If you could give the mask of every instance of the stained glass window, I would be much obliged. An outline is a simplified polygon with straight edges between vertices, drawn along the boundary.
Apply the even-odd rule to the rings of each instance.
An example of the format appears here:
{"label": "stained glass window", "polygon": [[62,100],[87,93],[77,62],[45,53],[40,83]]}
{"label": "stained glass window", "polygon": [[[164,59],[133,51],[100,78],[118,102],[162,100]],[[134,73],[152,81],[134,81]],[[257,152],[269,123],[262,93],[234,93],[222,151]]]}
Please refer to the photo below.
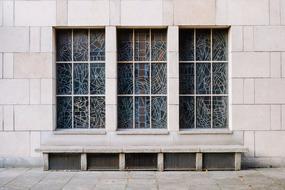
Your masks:
{"label": "stained glass window", "polygon": [[227,29],[181,29],[179,35],[179,92],[180,96],[179,105],[179,114],[180,128],[228,128],[228,35]]}
{"label": "stained glass window", "polygon": [[105,128],[105,34],[104,30],[98,29],[58,29],[56,32],[56,69],[57,85],[56,89],[57,95],[57,128],[81,128],[85,129],[90,128]]}
{"label": "stained glass window", "polygon": [[167,128],[167,75],[166,52],[166,30],[158,29],[122,29],[118,31],[117,43],[118,45],[118,96],[118,128]]}

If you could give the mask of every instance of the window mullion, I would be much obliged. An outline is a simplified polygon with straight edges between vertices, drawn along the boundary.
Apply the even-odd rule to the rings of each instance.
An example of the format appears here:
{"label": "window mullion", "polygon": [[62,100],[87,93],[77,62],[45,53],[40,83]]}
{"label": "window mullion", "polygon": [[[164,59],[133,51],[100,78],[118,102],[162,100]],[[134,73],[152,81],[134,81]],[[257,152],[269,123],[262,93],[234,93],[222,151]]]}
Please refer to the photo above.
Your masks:
{"label": "window mullion", "polygon": [[71,60],[72,64],[71,62],[72,67],[71,71],[72,77],[72,83],[71,81],[72,85],[72,90],[71,94],[72,100],[72,128],[74,128],[74,95],[73,97],[74,93],[74,77],[73,75],[74,71],[72,70],[74,70],[73,66],[74,68],[73,55],[73,31],[72,29],[71,42]]}
{"label": "window mullion", "polygon": [[149,62],[150,60],[149,65],[149,70],[150,68],[149,77],[149,81],[150,83],[149,88],[150,86],[149,93],[150,109],[149,107],[150,111],[149,112],[150,114],[150,128],[152,128],[152,116],[151,112],[152,108],[152,97],[151,99],[152,91],[152,82],[151,77],[152,79],[151,75],[152,69],[151,65],[152,67],[152,50],[151,46],[152,48],[151,39],[152,37],[151,32],[151,28],[149,31],[150,35],[149,33],[149,45],[150,51]]}
{"label": "window mullion", "polygon": [[135,128],[135,95],[134,97],[135,91],[135,30],[133,29],[132,37],[133,49],[133,54],[132,58],[133,64],[132,62],[133,68],[133,94],[132,98],[133,104],[133,128]]}

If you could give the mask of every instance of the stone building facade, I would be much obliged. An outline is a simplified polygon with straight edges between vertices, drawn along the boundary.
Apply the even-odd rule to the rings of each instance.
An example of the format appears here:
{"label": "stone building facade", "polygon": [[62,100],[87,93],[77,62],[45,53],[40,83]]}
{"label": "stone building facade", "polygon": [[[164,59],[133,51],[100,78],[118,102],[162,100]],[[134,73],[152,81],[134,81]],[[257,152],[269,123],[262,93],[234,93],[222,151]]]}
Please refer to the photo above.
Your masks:
{"label": "stone building facade", "polygon": [[[65,146],[67,151],[72,147],[96,146],[147,147],[167,146],[174,147],[209,145],[241,145],[249,150],[242,157],[242,164],[249,167],[270,166],[285,166],[285,15],[285,0],[280,0],[0,0],[0,163],[0,167],[42,165],[43,155],[35,150],[47,146]],[[118,48],[118,32],[124,29],[136,30],[140,29],[151,30],[163,29],[166,33],[167,48],[165,49],[167,66],[167,90],[165,94],[167,101],[167,112],[166,127],[161,129],[127,129],[121,130],[118,126],[118,81],[119,77],[117,60]],[[215,129],[182,129],[179,125],[179,80],[182,75],[179,71],[179,57],[181,53],[179,35],[183,29],[206,29],[210,31],[223,28],[227,30],[228,40],[228,94],[228,111],[227,116],[228,124],[225,128]],[[58,129],[57,124],[57,61],[57,32],[64,29],[85,29],[92,30],[103,29],[105,37],[105,74],[104,78],[105,84],[104,100],[105,118],[104,126],[99,129]]]}

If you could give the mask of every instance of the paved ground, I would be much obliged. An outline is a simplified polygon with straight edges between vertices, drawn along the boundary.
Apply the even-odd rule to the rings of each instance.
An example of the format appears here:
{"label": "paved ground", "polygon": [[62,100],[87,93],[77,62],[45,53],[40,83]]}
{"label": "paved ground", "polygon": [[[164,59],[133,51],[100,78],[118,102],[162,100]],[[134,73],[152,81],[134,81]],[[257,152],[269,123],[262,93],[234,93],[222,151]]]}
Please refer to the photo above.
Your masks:
{"label": "paved ground", "polygon": [[61,189],[68,190],[85,190],[89,189],[96,190],[119,190],[123,189],[134,190],[150,190],[154,189],[165,190],[235,190],[285,190],[285,169],[267,169],[245,170],[237,172],[230,171],[200,172],[61,172],[54,172],[50,171],[46,172],[39,168],[27,169],[29,168],[16,168],[6,169],[0,168],[0,190],[24,190],[28,189],[37,190],[57,190]]}

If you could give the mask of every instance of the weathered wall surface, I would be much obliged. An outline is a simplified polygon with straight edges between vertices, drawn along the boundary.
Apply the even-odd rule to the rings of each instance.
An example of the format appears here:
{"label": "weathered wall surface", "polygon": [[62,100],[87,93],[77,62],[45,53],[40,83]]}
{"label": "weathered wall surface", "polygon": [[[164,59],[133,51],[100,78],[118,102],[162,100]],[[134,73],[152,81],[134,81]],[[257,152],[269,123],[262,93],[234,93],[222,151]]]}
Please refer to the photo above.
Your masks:
{"label": "weathered wall surface", "polygon": [[[1,0],[0,5],[0,165],[4,166],[16,164],[40,164],[40,154],[34,151],[42,144],[79,144],[90,143],[95,145],[108,144],[155,144],[209,144],[213,143],[222,144],[233,143],[243,144],[249,148],[249,152],[245,156],[245,161],[253,166],[273,164],[277,166],[285,164],[285,154],[284,150],[285,140],[285,0]],[[180,134],[178,124],[178,26],[202,27],[230,26],[230,51],[231,79],[230,77],[232,103],[231,108],[231,128],[235,133],[231,135],[215,134],[206,135]],[[168,134],[153,135],[119,135],[116,130],[116,26],[155,27],[168,27],[168,84],[169,88],[168,101]],[[54,135],[52,131],[55,127],[55,91],[54,32],[53,27],[68,26],[74,27],[81,26],[97,26],[106,27],[106,134],[88,135]]]}

